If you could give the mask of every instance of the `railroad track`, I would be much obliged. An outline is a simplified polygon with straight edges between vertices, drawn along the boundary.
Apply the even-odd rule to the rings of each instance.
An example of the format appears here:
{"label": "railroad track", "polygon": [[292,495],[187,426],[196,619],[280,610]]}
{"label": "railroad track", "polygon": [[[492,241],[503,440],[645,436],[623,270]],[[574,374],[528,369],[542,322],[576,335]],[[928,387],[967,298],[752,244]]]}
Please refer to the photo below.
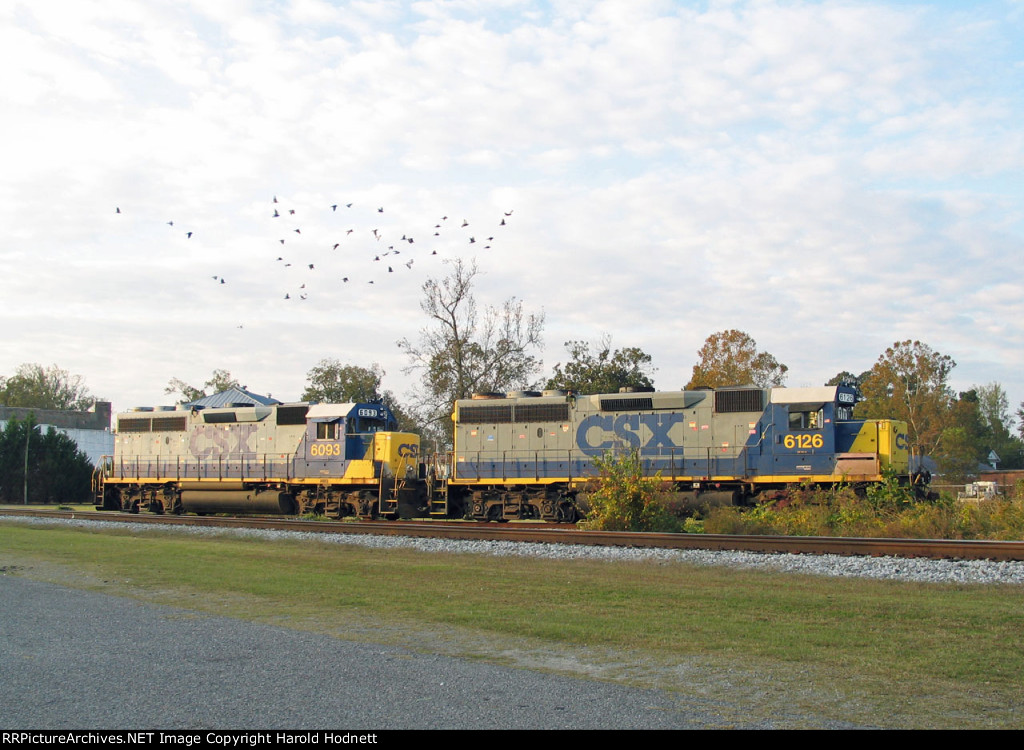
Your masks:
{"label": "railroad track", "polygon": [[347,522],[264,517],[180,516],[87,511],[0,508],[0,515],[89,520],[112,523],[138,523],[267,529],[335,534],[365,534],[444,538],[468,540],[492,540],[601,546],[747,551],[769,553],[832,554],[851,556],[886,556],[940,559],[984,559],[1002,561],[1024,561],[1024,542],[1007,541],[805,537],[700,534],[676,534],[590,531],[563,526],[551,526],[527,523],[485,524],[458,522],[367,521]]}

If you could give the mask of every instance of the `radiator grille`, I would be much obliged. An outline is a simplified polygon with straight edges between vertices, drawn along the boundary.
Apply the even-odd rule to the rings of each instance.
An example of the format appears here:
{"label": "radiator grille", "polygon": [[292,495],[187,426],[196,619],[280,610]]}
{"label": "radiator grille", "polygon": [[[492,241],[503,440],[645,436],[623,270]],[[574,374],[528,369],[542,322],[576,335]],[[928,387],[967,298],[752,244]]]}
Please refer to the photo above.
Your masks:
{"label": "radiator grille", "polygon": [[648,411],[653,409],[653,400],[649,397],[632,397],[628,398],[602,398],[600,401],[600,407],[602,411],[609,411],[613,412],[622,411]]}
{"label": "radiator grille", "polygon": [[308,407],[306,404],[301,406],[278,407],[276,413],[276,425],[300,425],[305,424]]}
{"label": "radiator grille", "polygon": [[764,408],[764,391],[760,389],[748,389],[735,390],[721,390],[715,392],[715,412],[720,413],[743,412],[762,412]]}
{"label": "radiator grille", "polygon": [[151,418],[122,418],[118,420],[118,428],[120,432],[131,432],[138,433],[151,431]]}

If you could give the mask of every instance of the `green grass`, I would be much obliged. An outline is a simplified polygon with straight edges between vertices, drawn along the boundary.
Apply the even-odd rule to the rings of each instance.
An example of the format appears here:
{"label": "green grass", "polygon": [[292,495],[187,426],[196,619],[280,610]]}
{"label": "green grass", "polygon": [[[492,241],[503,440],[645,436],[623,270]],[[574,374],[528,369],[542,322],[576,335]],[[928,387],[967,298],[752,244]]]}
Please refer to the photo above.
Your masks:
{"label": "green grass", "polygon": [[832,719],[896,727],[1024,727],[1024,587],[935,585],[823,578],[675,564],[548,560],[436,554],[295,541],[270,542],[226,537],[198,538],[165,531],[83,530],[0,523],[0,566],[22,566],[17,574],[292,628],[676,690],[682,694],[740,703],[755,716],[803,712]]}

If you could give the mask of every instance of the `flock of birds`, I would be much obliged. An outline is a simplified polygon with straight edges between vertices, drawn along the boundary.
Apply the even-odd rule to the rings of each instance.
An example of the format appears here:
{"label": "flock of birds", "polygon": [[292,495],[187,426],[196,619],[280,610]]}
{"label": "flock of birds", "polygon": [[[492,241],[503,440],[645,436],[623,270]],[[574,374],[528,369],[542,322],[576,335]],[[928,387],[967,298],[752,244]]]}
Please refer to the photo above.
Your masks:
{"label": "flock of birds", "polygon": [[[412,271],[416,263],[435,258],[460,246],[477,245],[488,251],[496,240],[497,232],[507,225],[514,211],[507,211],[489,228],[472,226],[466,218],[458,219],[443,215],[419,235],[389,229],[385,209],[381,205],[370,211],[375,221],[366,222],[365,211],[353,210],[354,203],[330,204],[329,208],[331,217],[337,217],[326,240],[306,240],[299,225],[300,215],[296,208],[286,208],[275,195],[271,205],[271,217],[279,226],[279,252],[274,262],[285,268],[297,268],[301,273],[293,287],[285,291],[283,298],[287,300],[307,300],[318,272],[340,265],[334,261],[340,258],[345,270],[335,277],[328,276],[328,284],[375,283],[385,280],[388,274]],[[477,228],[488,234],[477,237]]]}
{"label": "flock of birds", "polygon": [[[406,273],[438,257],[457,254],[468,248],[490,250],[508,225],[514,211],[506,211],[490,222],[479,223],[446,215],[438,217],[430,226],[421,226],[422,234],[396,231],[384,206],[360,207],[353,202],[334,203],[313,211],[287,205],[274,195],[267,211],[275,248],[272,256],[278,275],[285,278],[278,291],[283,301],[307,301],[311,294],[333,291],[351,284],[375,284],[387,281],[391,274]],[[229,285],[224,273],[211,275],[216,285]],[[186,241],[193,238],[195,230],[191,228],[183,231]],[[174,229],[174,219],[165,224]],[[123,214],[119,205],[114,211]]]}

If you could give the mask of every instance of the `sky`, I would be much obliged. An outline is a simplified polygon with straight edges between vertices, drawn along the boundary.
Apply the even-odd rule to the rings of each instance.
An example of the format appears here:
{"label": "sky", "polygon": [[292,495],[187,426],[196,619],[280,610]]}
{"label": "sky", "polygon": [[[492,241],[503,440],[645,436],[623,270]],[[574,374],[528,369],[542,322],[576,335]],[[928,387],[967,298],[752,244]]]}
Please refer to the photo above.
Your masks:
{"label": "sky", "polygon": [[215,369],[226,369],[252,391],[298,400],[310,369],[324,358],[384,370],[383,387],[408,400],[418,384],[397,341],[416,338],[428,322],[420,307],[423,282],[445,277],[455,257],[478,263],[474,294],[481,309],[518,299],[526,312],[545,314],[542,380],[566,357],[565,341],[610,338],[613,348],[638,346],[652,356],[656,387],[670,391],[686,384],[704,339],[716,331],[739,328],[789,368],[788,386],[820,385],[840,371],[863,372],[895,341],[917,339],[957,362],[949,383],[956,391],[998,381],[1015,409],[1024,397],[1024,1],[957,2],[565,0],[424,0],[420,2],[309,0],[17,0],[0,5],[0,270],[0,374],[11,375],[21,363],[54,364],[82,377],[90,391],[122,409],[175,402],[164,390],[173,377],[201,387]]}

